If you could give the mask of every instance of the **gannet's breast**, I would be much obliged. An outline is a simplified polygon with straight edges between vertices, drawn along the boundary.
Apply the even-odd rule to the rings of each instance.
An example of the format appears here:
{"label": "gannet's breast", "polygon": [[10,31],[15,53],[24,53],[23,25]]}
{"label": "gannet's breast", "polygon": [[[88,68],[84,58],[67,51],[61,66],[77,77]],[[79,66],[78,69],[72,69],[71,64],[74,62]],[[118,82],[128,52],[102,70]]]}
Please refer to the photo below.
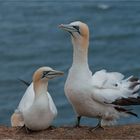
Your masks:
{"label": "gannet's breast", "polygon": [[23,116],[26,127],[32,130],[41,130],[45,129],[49,127],[56,116],[57,114],[57,110],[53,101],[50,95],[48,94],[50,93],[45,93],[47,94],[42,94],[37,97],[29,109],[23,111]]}
{"label": "gannet's breast", "polygon": [[51,111],[54,115],[55,118],[57,115],[57,109],[54,103],[52,98],[49,93],[48,91],[47,93],[49,101],[49,106]]}
{"label": "gannet's breast", "polygon": [[[27,126],[32,129],[32,130],[36,128],[36,130],[40,129],[44,129],[48,127],[52,123],[53,119],[57,116],[57,110],[52,98],[48,91],[46,94],[42,96],[40,96],[42,97],[36,100],[38,100],[35,104],[34,101],[35,94],[33,88],[33,83],[31,83],[29,87],[28,87],[21,100],[19,104],[17,110],[16,108],[15,113],[19,115],[19,114],[22,115],[23,120],[22,121],[22,126],[25,122]],[[16,123],[16,126],[21,125],[21,117],[19,118],[16,117],[16,120],[19,124]],[[40,110],[40,107],[42,111],[44,108],[45,112],[42,114],[41,112],[41,116],[38,114],[40,114],[38,110]],[[40,117],[40,121],[37,119],[39,119],[39,115]],[[43,115],[43,118],[41,118],[42,116]],[[41,107],[40,105],[41,103]],[[31,125],[30,123],[31,121]],[[34,126],[35,125],[37,126]]]}

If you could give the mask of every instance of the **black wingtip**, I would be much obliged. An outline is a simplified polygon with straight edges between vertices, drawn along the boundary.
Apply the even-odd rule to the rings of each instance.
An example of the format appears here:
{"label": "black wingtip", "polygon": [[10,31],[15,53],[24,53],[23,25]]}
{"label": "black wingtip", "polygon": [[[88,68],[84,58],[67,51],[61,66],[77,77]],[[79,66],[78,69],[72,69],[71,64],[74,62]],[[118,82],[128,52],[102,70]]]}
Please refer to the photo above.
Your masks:
{"label": "black wingtip", "polygon": [[138,85],[140,85],[140,82],[136,81],[134,82],[132,82],[129,88],[132,89],[133,89]]}
{"label": "black wingtip", "polygon": [[127,111],[129,112],[125,112],[138,118],[139,118],[137,114],[133,112]]}
{"label": "black wingtip", "polygon": [[127,98],[117,99],[116,101],[112,102],[112,104],[121,106],[125,106],[136,105],[140,105],[140,96],[136,97],[138,98],[131,97]]}
{"label": "black wingtip", "polygon": [[31,84],[27,82],[22,79],[18,78],[19,81],[23,83],[27,86],[29,86]]}
{"label": "black wingtip", "polygon": [[138,118],[139,118],[137,114],[133,112],[131,112],[131,111],[121,107],[116,107],[118,106],[114,107],[118,112],[123,112],[134,116]]}
{"label": "black wingtip", "polygon": [[139,80],[139,78],[132,76],[129,80],[130,82],[134,82]]}

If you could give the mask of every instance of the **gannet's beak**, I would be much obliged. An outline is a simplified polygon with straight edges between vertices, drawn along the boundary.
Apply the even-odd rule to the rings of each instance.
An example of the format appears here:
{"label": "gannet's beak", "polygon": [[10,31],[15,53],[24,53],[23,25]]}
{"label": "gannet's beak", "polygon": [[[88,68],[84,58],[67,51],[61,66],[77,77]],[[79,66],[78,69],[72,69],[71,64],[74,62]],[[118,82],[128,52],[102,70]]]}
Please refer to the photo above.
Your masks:
{"label": "gannet's beak", "polygon": [[78,26],[74,26],[69,24],[60,24],[59,27],[60,28],[66,31],[71,32],[79,32],[79,27]]}
{"label": "gannet's beak", "polygon": [[64,72],[60,71],[52,70],[48,72],[44,72],[43,76],[42,77],[42,78],[46,78],[50,79],[54,78],[58,76],[60,76],[64,74]]}

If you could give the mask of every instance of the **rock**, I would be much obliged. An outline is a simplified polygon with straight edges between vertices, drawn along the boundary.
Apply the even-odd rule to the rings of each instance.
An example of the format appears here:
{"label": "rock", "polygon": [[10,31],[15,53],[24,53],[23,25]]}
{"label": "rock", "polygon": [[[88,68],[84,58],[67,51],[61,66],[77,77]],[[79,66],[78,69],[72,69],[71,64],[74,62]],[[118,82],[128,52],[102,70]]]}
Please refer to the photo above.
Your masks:
{"label": "rock", "polygon": [[86,126],[83,126],[79,128],[67,127],[62,127],[54,128],[37,132],[31,132],[27,134],[25,130],[23,129],[8,127],[4,126],[0,126],[0,139],[11,139],[9,140],[16,139],[20,139],[24,140],[29,139],[29,140],[38,139],[95,139],[99,140],[104,139],[140,139],[140,125],[126,125],[122,126],[116,126],[106,127],[104,128],[106,129],[102,130],[89,131],[90,127]]}

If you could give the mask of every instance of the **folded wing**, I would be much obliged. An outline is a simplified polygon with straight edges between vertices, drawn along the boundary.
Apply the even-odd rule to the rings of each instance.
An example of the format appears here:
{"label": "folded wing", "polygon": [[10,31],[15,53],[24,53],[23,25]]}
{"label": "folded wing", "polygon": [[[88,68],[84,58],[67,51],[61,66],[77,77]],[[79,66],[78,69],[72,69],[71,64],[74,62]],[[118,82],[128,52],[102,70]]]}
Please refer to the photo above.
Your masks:
{"label": "folded wing", "polygon": [[26,90],[18,106],[17,111],[22,112],[27,109],[33,104],[34,97],[34,95],[35,97],[33,88],[33,84],[32,82]]}
{"label": "folded wing", "polygon": [[[127,104],[127,103],[130,104],[132,103],[135,104],[135,100],[134,99],[138,99],[138,92],[140,89],[140,81],[139,79],[132,76],[126,79],[124,79],[124,75],[120,73],[116,72],[106,72],[106,70],[102,70],[95,73],[92,78],[92,83],[93,87],[91,93],[92,98],[97,101],[103,103],[109,103],[119,105],[120,102],[120,105],[123,105],[123,101],[125,101],[126,106]],[[138,100],[137,101],[137,105],[139,102],[140,105],[140,99],[138,103]],[[130,102],[128,103],[127,100],[128,98],[129,100]],[[132,101],[130,101],[132,99],[134,100]]]}

